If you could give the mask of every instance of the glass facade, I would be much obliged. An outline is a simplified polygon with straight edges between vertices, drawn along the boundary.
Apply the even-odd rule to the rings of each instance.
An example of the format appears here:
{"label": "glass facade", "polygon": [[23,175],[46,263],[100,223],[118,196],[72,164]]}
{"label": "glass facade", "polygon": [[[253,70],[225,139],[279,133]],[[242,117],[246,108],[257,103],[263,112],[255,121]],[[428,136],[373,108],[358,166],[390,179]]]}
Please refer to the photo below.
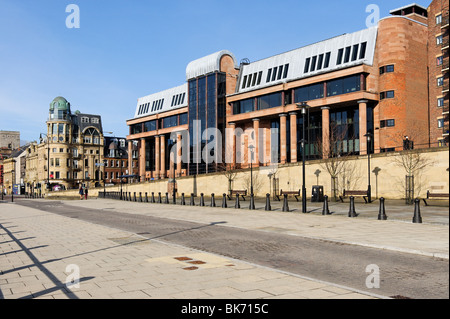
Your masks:
{"label": "glass facade", "polygon": [[297,116],[297,160],[302,162],[303,153],[302,140],[305,138],[305,159],[308,160],[314,159],[318,159],[322,157],[321,150],[320,152],[319,147],[322,137],[322,116],[321,112],[317,113],[309,113],[309,111],[305,117],[305,137],[303,135],[303,116]]}
{"label": "glass facade", "polygon": [[[190,140],[191,140],[190,150],[189,175],[203,174],[217,171],[217,161],[209,159],[209,165],[202,156],[202,152],[208,143],[213,141],[211,137],[206,140],[202,140],[202,134],[208,128],[213,128],[224,127],[225,107],[225,75],[217,72],[206,76],[202,76],[188,81],[189,89],[189,111],[188,116]],[[199,128],[194,126],[196,119],[200,124]],[[213,149],[217,154],[217,144]]]}
{"label": "glass facade", "polygon": [[241,114],[251,112],[255,110],[254,107],[254,98],[249,98],[251,99],[247,99],[233,103],[233,114]]}
{"label": "glass facade", "polygon": [[294,90],[294,99],[295,103],[312,100],[322,98],[324,97],[324,87],[323,83],[319,83],[298,88]]}
{"label": "glass facade", "polygon": [[276,93],[268,94],[257,98],[257,110],[261,110],[280,106],[282,105],[282,95],[281,91]]}
{"label": "glass facade", "polygon": [[353,75],[355,76],[351,76],[337,79],[326,82],[327,88],[327,96],[332,96],[349,93],[359,91],[361,90],[361,80],[360,75]]}
{"label": "glass facade", "polygon": [[346,154],[344,155],[359,154],[360,146],[359,121],[359,110],[357,106],[353,108],[339,111],[330,112],[330,140],[332,151],[331,155]]}

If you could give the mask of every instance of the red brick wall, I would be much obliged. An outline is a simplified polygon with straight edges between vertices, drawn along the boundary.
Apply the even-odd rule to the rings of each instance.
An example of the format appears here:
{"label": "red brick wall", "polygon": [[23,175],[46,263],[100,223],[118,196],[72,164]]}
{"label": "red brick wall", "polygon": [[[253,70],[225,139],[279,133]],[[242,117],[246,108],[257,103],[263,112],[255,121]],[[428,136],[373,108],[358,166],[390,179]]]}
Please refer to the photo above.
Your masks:
{"label": "red brick wall", "polygon": [[[437,101],[438,97],[445,97],[447,107],[449,99],[448,93],[444,94],[442,92],[442,87],[437,87],[437,77],[443,75],[442,66],[437,66],[437,57],[442,55],[444,58],[444,64],[449,62],[448,50],[442,50],[442,46],[436,44],[436,36],[440,34],[444,34],[444,39],[448,39],[448,27],[443,29],[441,28],[442,24],[436,24],[436,15],[442,13],[443,17],[448,15],[449,6],[448,1],[434,0],[428,8],[428,53],[429,75],[429,94],[430,116],[430,139],[432,143],[435,143],[442,138],[443,129],[438,127],[438,119],[444,117],[442,113],[442,108],[437,106]],[[448,85],[448,70],[445,81]],[[431,145],[436,146],[436,143]]]}
{"label": "red brick wall", "polygon": [[[428,119],[427,64],[427,26],[402,17],[390,17],[380,21],[376,51],[378,66],[394,65],[394,72],[378,75],[378,92],[395,91],[395,98],[381,100],[375,109],[378,119],[374,126],[378,131],[380,148],[388,148],[402,146],[403,136],[408,135],[416,145],[428,143]],[[380,120],[395,119],[395,127],[380,128]]]}

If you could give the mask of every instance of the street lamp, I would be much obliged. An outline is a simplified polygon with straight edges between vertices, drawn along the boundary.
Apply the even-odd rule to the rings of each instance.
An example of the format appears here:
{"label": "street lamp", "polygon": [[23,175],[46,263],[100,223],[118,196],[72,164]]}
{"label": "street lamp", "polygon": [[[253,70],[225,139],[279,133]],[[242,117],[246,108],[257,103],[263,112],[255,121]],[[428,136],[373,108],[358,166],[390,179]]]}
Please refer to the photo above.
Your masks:
{"label": "street lamp", "polygon": [[249,209],[251,210],[255,209],[254,201],[253,182],[253,178],[252,165],[254,156],[254,152],[255,146],[253,145],[251,145],[247,148],[249,148],[251,156],[250,159],[251,172],[251,176],[250,183],[251,181],[250,194],[250,202]]}
{"label": "street lamp", "polygon": [[302,213],[306,213],[307,212],[306,201],[306,197],[305,176],[305,145],[306,139],[305,141],[306,129],[305,120],[307,108],[309,107],[306,102],[301,102],[296,104],[298,109],[302,110],[301,111],[302,116],[303,120],[303,134],[301,142],[302,148]]}
{"label": "street lamp", "polygon": [[15,175],[14,177],[15,171],[15,165],[16,161],[14,158],[12,161],[12,172],[11,170],[12,176],[12,186],[11,197],[12,195],[11,200],[11,202],[14,202],[14,191]]}
{"label": "street lamp", "polygon": [[123,198],[123,193],[122,189],[123,181],[123,169],[122,171],[123,165],[123,157],[124,153],[122,149],[119,149],[118,154],[119,154],[120,162],[120,186],[121,184],[120,192],[120,200],[124,199]]}
{"label": "street lamp", "polygon": [[368,165],[368,202],[371,203],[371,187],[370,176],[371,172],[370,167],[370,148],[371,144],[370,143],[372,139],[373,135],[372,133],[368,132],[368,133],[364,135],[367,139],[367,147]]}
{"label": "street lamp", "polygon": [[40,140],[41,144],[43,142],[42,135],[45,135],[46,139],[47,147],[47,190],[49,189],[50,185],[49,178],[50,180],[50,155],[49,140],[48,135],[43,133],[40,133]]}

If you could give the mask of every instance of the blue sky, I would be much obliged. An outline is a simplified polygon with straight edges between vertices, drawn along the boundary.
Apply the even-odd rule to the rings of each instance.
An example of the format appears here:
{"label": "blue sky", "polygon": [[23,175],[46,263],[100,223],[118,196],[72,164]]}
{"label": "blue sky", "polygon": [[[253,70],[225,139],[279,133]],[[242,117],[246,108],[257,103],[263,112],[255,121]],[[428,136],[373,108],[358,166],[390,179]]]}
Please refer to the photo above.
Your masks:
{"label": "blue sky", "polygon": [[[49,104],[56,96],[63,96],[72,104],[72,111],[101,115],[104,132],[112,132],[116,136],[125,136],[129,133],[125,120],[133,118],[138,98],[150,94],[184,84],[186,65],[191,61],[224,49],[232,51],[238,60],[245,58],[254,61],[332,37],[366,28],[366,7],[370,4],[379,5],[381,18],[389,15],[389,10],[404,6],[411,2],[401,0],[365,1],[357,0],[327,1],[323,0],[307,1],[279,0],[275,1],[257,0],[244,1],[234,0],[225,1],[213,0],[155,1],[145,0],[0,0],[0,130],[20,131],[22,140],[30,141],[39,139],[39,133],[45,133]],[[70,29],[66,27],[66,6],[74,3],[80,8],[80,29]],[[431,1],[414,0],[417,4],[427,7]]]}

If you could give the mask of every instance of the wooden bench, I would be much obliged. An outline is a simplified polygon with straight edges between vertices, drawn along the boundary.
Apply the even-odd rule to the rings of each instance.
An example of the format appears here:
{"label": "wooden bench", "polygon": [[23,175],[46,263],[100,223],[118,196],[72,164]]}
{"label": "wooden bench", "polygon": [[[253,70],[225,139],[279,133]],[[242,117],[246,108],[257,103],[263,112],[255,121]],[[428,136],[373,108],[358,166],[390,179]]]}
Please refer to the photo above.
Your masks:
{"label": "wooden bench", "polygon": [[245,202],[245,197],[243,196],[247,196],[247,190],[231,190],[229,195],[227,195],[228,199],[231,200],[232,200],[232,197],[236,195],[238,196],[240,195],[243,199]]}
{"label": "wooden bench", "polygon": [[286,191],[280,190],[280,194],[276,196],[279,202],[280,200],[280,196],[284,196],[285,194],[289,196],[290,195],[294,196],[296,198],[297,202],[299,201],[298,197],[300,196],[300,189],[297,191]]}
{"label": "wooden bench", "polygon": [[368,191],[366,190],[345,190],[344,188],[343,195],[342,195],[339,196],[342,203],[343,202],[343,198],[350,196],[362,196],[366,204],[368,203],[367,199],[368,195]]}
{"label": "wooden bench", "polygon": [[[430,191],[427,191],[427,200],[432,199],[448,199],[449,197],[449,193],[430,193]],[[424,199],[422,199],[426,206],[428,206],[428,204],[426,200]]]}

